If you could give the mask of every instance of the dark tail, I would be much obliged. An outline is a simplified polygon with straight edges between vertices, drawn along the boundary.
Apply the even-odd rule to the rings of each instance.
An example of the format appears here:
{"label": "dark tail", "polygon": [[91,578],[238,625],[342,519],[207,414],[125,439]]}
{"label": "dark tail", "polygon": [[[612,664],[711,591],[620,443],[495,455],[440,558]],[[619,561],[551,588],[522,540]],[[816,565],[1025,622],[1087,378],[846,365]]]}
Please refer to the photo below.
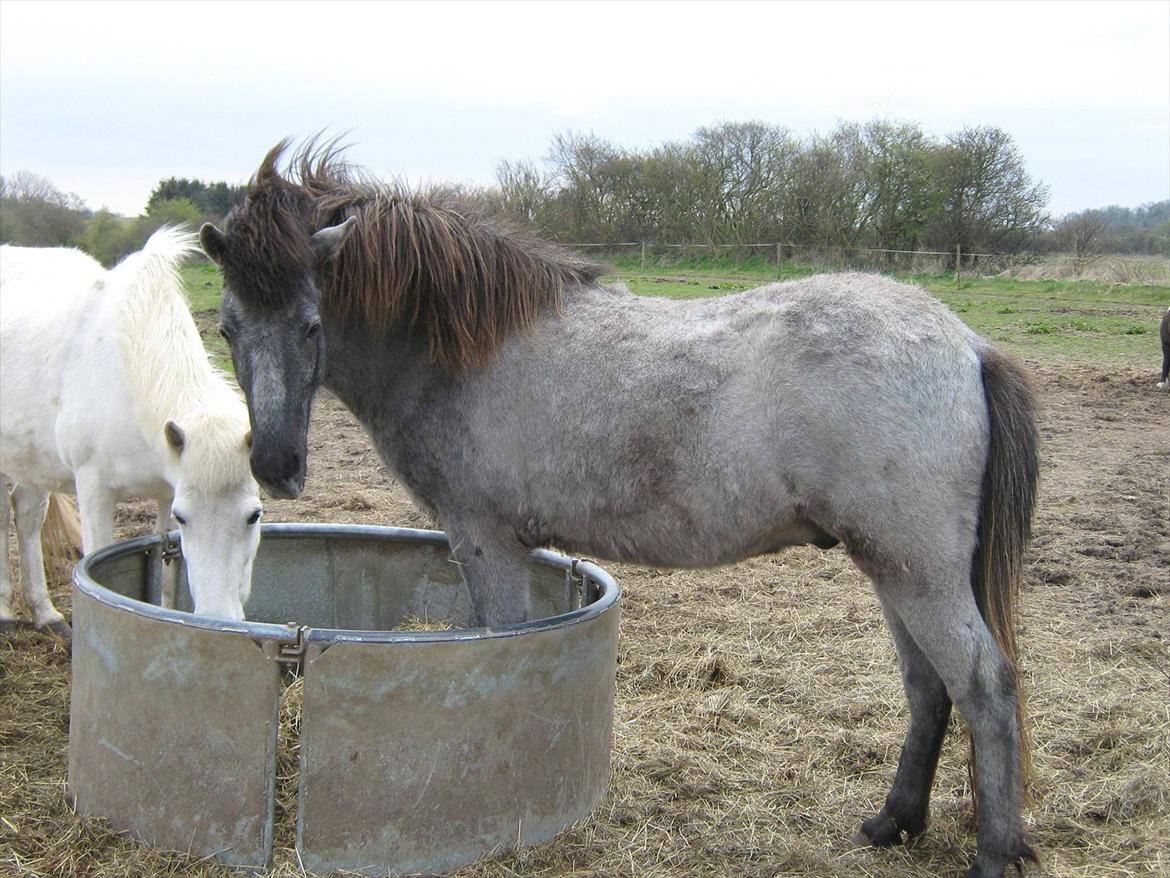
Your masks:
{"label": "dark tail", "polygon": [[1031,786],[1031,762],[1024,694],[1018,680],[1018,658],[1014,607],[1022,575],[1022,557],[1030,536],[1038,479],[1038,438],[1035,397],[1022,366],[1006,355],[989,349],[982,355],[982,374],[990,424],[990,445],[983,483],[977,544],[972,564],[972,586],[980,612],[1002,651],[1016,680],[1019,696],[1017,714],[1020,738],[1020,771],[1025,797]]}

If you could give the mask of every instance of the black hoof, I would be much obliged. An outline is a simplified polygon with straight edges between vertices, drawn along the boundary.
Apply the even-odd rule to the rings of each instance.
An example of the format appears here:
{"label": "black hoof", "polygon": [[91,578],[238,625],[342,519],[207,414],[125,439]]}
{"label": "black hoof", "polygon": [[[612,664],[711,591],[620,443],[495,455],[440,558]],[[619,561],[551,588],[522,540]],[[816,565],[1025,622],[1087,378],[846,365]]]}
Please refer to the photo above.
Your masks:
{"label": "black hoof", "polygon": [[[975,863],[965,874],[964,878],[1005,878],[1009,875],[1024,876],[1024,863],[1038,864],[1039,860],[1034,850],[1025,842],[1021,839],[1017,843],[1013,854],[1004,865],[994,865],[990,866],[980,862],[983,856],[977,856]],[[994,863],[1003,863],[1001,859],[995,859]]]}
{"label": "black hoof", "polygon": [[887,847],[899,845],[903,842],[903,835],[894,818],[879,814],[864,821],[860,829],[853,837],[853,843],[858,846]]}

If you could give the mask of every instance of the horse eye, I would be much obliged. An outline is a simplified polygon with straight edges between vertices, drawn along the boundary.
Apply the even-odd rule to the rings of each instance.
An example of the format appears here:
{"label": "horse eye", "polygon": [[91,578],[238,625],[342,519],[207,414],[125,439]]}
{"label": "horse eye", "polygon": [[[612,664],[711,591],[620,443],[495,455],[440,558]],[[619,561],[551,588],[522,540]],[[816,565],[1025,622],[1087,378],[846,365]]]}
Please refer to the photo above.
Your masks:
{"label": "horse eye", "polygon": [[262,511],[257,508],[247,520],[247,525],[255,525],[259,520],[261,516]]}
{"label": "horse eye", "polygon": [[319,320],[315,320],[307,326],[305,334],[307,339],[313,339],[318,333],[320,331],[321,325]]}
{"label": "horse eye", "polygon": [[224,339],[230,343],[232,339],[231,333],[225,328],[221,325],[218,329],[220,336]]}
{"label": "horse eye", "polygon": [[184,526],[187,524],[187,520],[183,516],[176,512],[172,510],[172,514],[175,519],[180,526]]}

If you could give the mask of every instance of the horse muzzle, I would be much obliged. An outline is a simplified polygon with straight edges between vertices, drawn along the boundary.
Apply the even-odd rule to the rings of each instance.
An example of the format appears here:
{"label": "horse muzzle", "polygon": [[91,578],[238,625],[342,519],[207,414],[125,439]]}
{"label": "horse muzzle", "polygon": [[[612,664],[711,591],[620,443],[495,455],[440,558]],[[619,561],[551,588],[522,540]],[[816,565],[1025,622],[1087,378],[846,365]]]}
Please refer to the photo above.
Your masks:
{"label": "horse muzzle", "polygon": [[278,482],[274,482],[257,477],[257,480],[264,492],[274,499],[296,499],[303,490],[304,480],[291,478]]}
{"label": "horse muzzle", "polygon": [[250,460],[252,473],[261,488],[270,496],[276,499],[294,499],[299,496],[303,489],[306,477],[306,468],[303,456],[296,453],[276,456],[272,455],[256,454],[255,447]]}

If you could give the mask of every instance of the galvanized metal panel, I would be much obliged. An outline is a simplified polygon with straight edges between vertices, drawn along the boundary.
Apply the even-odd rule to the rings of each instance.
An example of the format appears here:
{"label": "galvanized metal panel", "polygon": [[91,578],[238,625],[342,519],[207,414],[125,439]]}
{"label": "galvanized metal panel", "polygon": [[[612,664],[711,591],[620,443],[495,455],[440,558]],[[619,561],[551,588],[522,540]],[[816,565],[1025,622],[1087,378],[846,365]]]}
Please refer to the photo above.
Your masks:
{"label": "galvanized metal panel", "polygon": [[616,607],[574,623],[511,637],[391,643],[338,643],[323,650],[311,645],[305,665],[297,848],[306,868],[317,873],[342,868],[374,874],[447,871],[493,851],[544,842],[589,813],[605,792],[609,776],[618,617]]}
{"label": "galvanized metal panel", "polygon": [[[224,863],[261,867],[270,862],[280,677],[277,663],[266,658],[257,642],[245,634],[181,624],[126,610],[76,588],[73,605],[73,665],[68,783],[78,813],[106,817],[111,825],[153,845],[214,857]],[[121,562],[119,573],[133,576]]]}
{"label": "galvanized metal panel", "polygon": [[[155,538],[134,539],[86,557],[76,571],[73,694],[69,784],[79,813],[100,815],[149,843],[215,857],[226,863],[261,867],[270,860],[279,678],[276,645],[307,644],[298,841],[305,864],[318,871],[347,868],[375,873],[449,870],[494,849],[540,843],[587,813],[604,793],[608,779],[617,634],[617,587],[602,569],[548,552],[534,552],[530,580],[534,621],[504,628],[417,632],[388,631],[405,614],[467,623],[467,594],[441,533],[337,525],[265,525],[247,622],[210,619],[138,602],[159,599]],[[179,563],[180,605],[190,606]]]}
{"label": "galvanized metal panel", "polygon": [[336,540],[330,543],[330,583],[334,612],[332,627],[342,629],[387,630],[396,628],[407,615],[426,620],[447,620],[466,627],[470,618],[470,600],[458,566],[451,561],[449,548],[444,544],[414,543],[367,539],[363,540]]}
{"label": "galvanized metal panel", "polygon": [[245,608],[246,619],[270,622],[287,622],[331,628],[334,624],[329,546],[333,540],[312,531],[293,537],[276,532],[270,538],[269,527],[265,527],[253,569],[252,591]]}
{"label": "galvanized metal panel", "polygon": [[543,619],[572,611],[580,606],[580,602],[575,581],[567,575],[567,571],[559,566],[552,566],[541,563],[530,564],[530,619]]}

